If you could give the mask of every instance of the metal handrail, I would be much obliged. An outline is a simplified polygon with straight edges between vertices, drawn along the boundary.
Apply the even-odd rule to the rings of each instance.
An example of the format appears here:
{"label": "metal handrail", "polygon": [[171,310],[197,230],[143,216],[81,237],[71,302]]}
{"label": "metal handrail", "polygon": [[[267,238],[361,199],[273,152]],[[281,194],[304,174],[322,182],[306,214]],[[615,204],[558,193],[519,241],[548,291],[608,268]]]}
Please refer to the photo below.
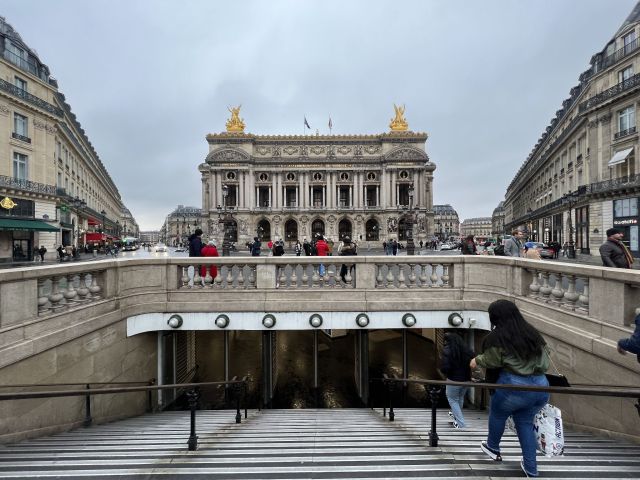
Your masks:
{"label": "metal handrail", "polygon": [[525,391],[596,396],[608,396],[626,398],[637,398],[638,402],[635,405],[640,416],[640,388],[628,387],[621,387],[613,385],[596,385],[589,387],[579,386],[561,387],[502,384],[469,381],[463,382],[444,380],[408,379],[404,378],[390,377],[385,374],[382,378],[372,378],[369,382],[380,381],[387,387],[387,406],[383,407],[383,416],[386,416],[386,410],[389,409],[389,421],[395,421],[392,392],[398,383],[404,385],[411,384],[424,385],[428,390],[431,402],[431,427],[429,433],[429,446],[437,447],[439,438],[437,433],[436,418],[438,398],[442,387],[447,385],[496,389],[504,389]]}
{"label": "metal handrail", "polygon": [[[190,410],[190,435],[187,443],[189,450],[197,450],[196,413],[199,397],[198,387],[209,386],[232,386],[237,390],[235,423],[241,423],[240,402],[241,397],[245,400],[248,380],[246,376],[241,380],[237,380],[225,381],[190,383],[128,387],[91,389],[87,383],[87,389],[77,390],[67,390],[32,392],[18,392],[0,393],[0,401],[45,398],[85,396],[85,419],[83,424],[86,428],[92,424],[90,396],[95,395],[138,392],[143,391],[148,392],[150,400],[152,391],[157,390],[185,388],[191,388],[187,393]],[[66,384],[50,384],[48,386],[62,385]],[[247,418],[247,410],[245,405],[245,418]]]}
{"label": "metal handrail", "polygon": [[146,385],[155,383],[156,379],[153,378],[149,380],[139,381],[106,382],[83,382],[61,383],[53,383],[31,384],[18,384],[0,385],[0,388],[27,388],[34,387],[65,386],[88,385],[86,384],[95,385],[125,385],[144,384]]}

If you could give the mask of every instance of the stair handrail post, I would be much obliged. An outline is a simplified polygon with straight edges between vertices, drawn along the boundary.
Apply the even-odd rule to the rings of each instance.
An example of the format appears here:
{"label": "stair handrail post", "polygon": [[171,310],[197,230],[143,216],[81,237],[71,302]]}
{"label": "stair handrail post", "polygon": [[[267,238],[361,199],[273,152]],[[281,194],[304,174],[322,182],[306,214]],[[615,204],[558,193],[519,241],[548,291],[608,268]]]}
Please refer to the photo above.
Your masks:
{"label": "stair handrail post", "polygon": [[428,388],[431,402],[431,428],[429,434],[429,445],[432,447],[437,447],[439,438],[437,432],[437,423],[436,419],[437,411],[437,405],[439,397],[440,387],[436,385],[431,385],[430,384]]}
{"label": "stair handrail post", "polygon": [[239,381],[234,376],[234,381],[237,382],[233,384],[233,388],[236,402],[236,410],[235,423],[240,424],[242,420],[241,410],[240,405],[243,387],[244,384]]}
{"label": "stair handrail post", "polygon": [[244,406],[244,418],[247,419],[248,415],[247,397],[248,383],[248,376],[244,376],[242,382],[243,380],[242,389],[242,394]]}
{"label": "stair handrail post", "polygon": [[[153,413],[154,409],[153,408],[153,390],[149,389],[147,393],[147,401],[148,403],[147,408],[147,412],[149,413]],[[149,380],[149,386],[154,386],[157,379],[153,378]]]}
{"label": "stair handrail post", "polygon": [[[87,427],[91,426],[92,422],[91,409],[91,398],[90,394],[86,394],[88,395],[85,395],[85,417],[83,423],[83,427]],[[90,384],[86,384],[86,389],[90,391]]]}
{"label": "stair handrail post", "polygon": [[396,378],[394,374],[387,383],[388,394],[389,416],[389,421],[392,422],[395,420],[395,416],[393,402],[393,394],[395,390],[396,384],[395,380]]}
{"label": "stair handrail post", "polygon": [[197,450],[198,442],[198,438],[196,434],[196,410],[198,402],[199,394],[198,390],[195,388],[187,392],[188,402],[190,409],[190,435],[188,441],[188,450],[193,451]]}

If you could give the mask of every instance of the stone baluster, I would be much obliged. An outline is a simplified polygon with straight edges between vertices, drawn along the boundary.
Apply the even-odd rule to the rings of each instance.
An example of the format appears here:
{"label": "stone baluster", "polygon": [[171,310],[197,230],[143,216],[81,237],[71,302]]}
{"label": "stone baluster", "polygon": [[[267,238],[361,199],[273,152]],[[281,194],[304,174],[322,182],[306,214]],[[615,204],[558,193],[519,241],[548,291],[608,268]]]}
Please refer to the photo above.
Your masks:
{"label": "stone baluster", "polygon": [[91,276],[92,282],[89,288],[89,290],[91,293],[93,300],[97,300],[101,299],[101,290],[102,290],[98,283],[98,272],[93,271],[95,272],[91,272]]}
{"label": "stone baluster", "polygon": [[204,284],[205,288],[212,288],[213,280],[213,279],[211,275],[211,266],[206,264],[205,269],[206,267],[204,279]]}
{"label": "stone baluster", "polygon": [[200,265],[195,264],[197,265],[193,265],[194,270],[193,285],[194,288],[201,288],[203,287],[202,278],[200,272]]}
{"label": "stone baluster", "polygon": [[329,265],[326,265],[326,274],[324,278],[324,287],[335,287],[336,283],[336,266],[331,267],[333,266]]}
{"label": "stone baluster", "polygon": [[548,303],[550,294],[551,294],[552,288],[549,284],[549,272],[543,271],[541,273],[542,282],[542,286],[540,288],[540,292],[542,296],[542,300]]}
{"label": "stone baluster", "polygon": [[49,310],[49,300],[48,295],[45,294],[45,283],[48,279],[39,279],[38,284],[38,297],[37,301],[38,307],[38,314],[41,315],[45,313],[45,312]]}
{"label": "stone baluster", "polygon": [[377,271],[376,280],[376,288],[383,288],[382,266],[382,265],[377,263],[376,267]]}
{"label": "stone baluster", "polygon": [[223,277],[222,278],[223,270],[223,265],[217,265],[217,269],[216,276],[215,276],[213,284],[214,284],[214,288],[219,289],[223,288],[222,287]]}
{"label": "stone baluster", "polygon": [[442,287],[451,287],[450,283],[449,282],[450,278],[449,273],[449,267],[451,266],[443,264],[442,266],[443,270],[443,273],[441,277],[442,281]]}
{"label": "stone baluster", "polygon": [[80,303],[81,302],[86,302],[90,300],[89,296],[90,296],[89,288],[88,288],[87,284],[91,276],[87,273],[79,274],[79,286],[77,290]]}
{"label": "stone baluster", "polygon": [[345,284],[343,284],[343,288],[350,287],[348,288],[353,288],[352,281],[353,283],[353,278],[351,274],[353,264],[347,264],[347,271],[345,275]]}
{"label": "stone baluster", "polygon": [[532,280],[529,286],[529,290],[530,292],[528,296],[531,298],[538,298],[540,295],[540,285],[538,281],[539,279],[540,272],[534,269],[529,271],[532,276]]}
{"label": "stone baluster", "polygon": [[417,286],[416,283],[417,277],[415,271],[416,265],[414,264],[409,264],[409,283],[408,287],[410,288],[414,288]]}
{"label": "stone baluster", "polygon": [[226,280],[224,288],[229,289],[234,288],[233,273],[233,265],[227,265],[226,267],[226,271],[227,275],[226,276]]}
{"label": "stone baluster", "polygon": [[298,264],[294,264],[291,266],[290,287],[290,288],[294,289],[298,288],[298,278],[297,274]]}
{"label": "stone baluster", "polygon": [[243,264],[239,264],[238,267],[238,273],[237,278],[238,288],[245,289],[248,287],[245,284],[244,271],[245,265]]}
{"label": "stone baluster", "polygon": [[248,287],[246,288],[253,289],[256,287],[256,266],[254,265],[249,265]]}
{"label": "stone baluster", "polygon": [[427,284],[428,279],[427,274],[427,268],[426,264],[420,264],[420,276],[419,274],[420,287],[424,288],[428,287],[428,282]]}
{"label": "stone baluster", "polygon": [[311,283],[311,279],[308,275],[307,273],[308,265],[303,263],[302,268],[301,287],[304,287],[311,288],[312,284]]}
{"label": "stone baluster", "polygon": [[59,303],[63,300],[64,296],[60,291],[60,283],[63,277],[52,277],[52,289],[50,294],[48,298],[51,305],[51,310],[54,312],[64,307]]}
{"label": "stone baluster", "polygon": [[568,287],[564,295],[565,302],[562,306],[571,310],[576,310],[576,303],[580,295],[575,290],[576,283],[576,279],[575,275],[568,275],[567,277],[568,283]]}
{"label": "stone baluster", "polygon": [[67,283],[67,287],[63,294],[63,295],[66,300],[67,305],[71,305],[71,304],[75,303],[77,295],[74,284],[75,279],[75,275],[69,275],[66,277]]}
{"label": "stone baluster", "polygon": [[585,277],[581,277],[584,283],[583,289],[582,293],[578,296],[579,305],[577,306],[577,310],[589,314],[589,279]]}
{"label": "stone baluster", "polygon": [[385,288],[391,288],[395,286],[394,284],[393,265],[388,263],[387,268],[387,272],[386,279]]}
{"label": "stone baluster", "polygon": [[182,288],[184,288],[188,287],[189,281],[188,272],[188,268],[187,266],[183,266],[182,269],[182,274],[181,278]]}
{"label": "stone baluster", "polygon": [[287,287],[286,283],[286,279],[285,270],[287,266],[288,265],[281,265],[283,266],[278,266],[278,271],[279,275],[278,276],[278,280],[276,286],[278,288],[285,288]]}
{"label": "stone baluster", "polygon": [[313,266],[312,264],[313,269],[312,280],[312,286],[314,287],[318,287],[320,282],[319,270],[319,266],[314,264]]}
{"label": "stone baluster", "polygon": [[404,265],[400,264],[398,266],[399,273],[398,274],[398,288],[407,288],[404,271]]}
{"label": "stone baluster", "polygon": [[564,291],[562,287],[562,274],[558,273],[552,273],[550,274],[554,279],[554,285],[551,293],[552,297],[551,302],[555,305],[563,305]]}
{"label": "stone baluster", "polygon": [[431,276],[430,274],[431,287],[438,287],[438,283],[437,266],[436,264],[430,264],[431,268]]}

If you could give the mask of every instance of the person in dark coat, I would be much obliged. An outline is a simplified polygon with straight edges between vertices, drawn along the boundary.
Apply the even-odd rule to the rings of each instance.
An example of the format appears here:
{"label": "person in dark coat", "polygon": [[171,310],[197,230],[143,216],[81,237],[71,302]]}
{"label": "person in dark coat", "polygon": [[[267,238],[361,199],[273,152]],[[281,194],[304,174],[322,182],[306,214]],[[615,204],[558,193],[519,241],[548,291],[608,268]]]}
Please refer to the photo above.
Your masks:
{"label": "person in dark coat", "polygon": [[[357,255],[356,245],[351,241],[350,237],[346,236],[343,239],[343,245],[340,251],[339,255],[344,256],[352,256]],[[343,282],[346,283],[346,275],[348,271],[348,268],[346,264],[343,264],[340,271],[340,276]],[[355,265],[350,268],[355,269]]]}
{"label": "person in dark coat", "polygon": [[303,240],[303,249],[305,253],[305,256],[311,256],[311,245],[309,241],[305,238]]}
{"label": "person in dark coat", "polygon": [[251,245],[251,255],[254,256],[260,256],[261,252],[261,243],[258,237],[254,237],[254,241]]}
{"label": "person in dark coat", "polygon": [[611,228],[606,231],[607,239],[599,249],[602,260],[604,266],[616,268],[622,268],[631,269],[634,259],[628,248],[623,244],[622,239],[624,235],[622,231],[616,228]]}
{"label": "person in dark coat", "polygon": [[197,257],[201,256],[202,245],[202,241],[201,237],[204,232],[198,227],[193,234],[188,237],[189,245],[189,257]]}
{"label": "person in dark coat", "polygon": [[47,249],[42,245],[38,250],[38,254],[39,254],[41,258],[41,262],[44,262],[44,257],[47,251]]}
{"label": "person in dark coat", "polygon": [[620,339],[618,343],[617,349],[619,353],[623,355],[629,352],[637,355],[637,359],[640,364],[640,307],[634,312],[636,313],[635,322],[635,330],[630,338]]}
{"label": "person in dark coat", "polygon": [[[444,348],[442,353],[440,371],[446,376],[447,380],[465,382],[471,380],[471,370],[469,364],[471,360],[475,355],[473,351],[466,345],[461,337],[455,333],[445,333],[444,342]],[[462,410],[465,397],[470,387],[446,385],[446,394],[451,410],[452,423],[454,428],[465,428],[465,422]]]}
{"label": "person in dark coat", "polygon": [[473,235],[469,235],[463,242],[461,248],[461,253],[464,255],[476,255],[477,253],[477,249]]}

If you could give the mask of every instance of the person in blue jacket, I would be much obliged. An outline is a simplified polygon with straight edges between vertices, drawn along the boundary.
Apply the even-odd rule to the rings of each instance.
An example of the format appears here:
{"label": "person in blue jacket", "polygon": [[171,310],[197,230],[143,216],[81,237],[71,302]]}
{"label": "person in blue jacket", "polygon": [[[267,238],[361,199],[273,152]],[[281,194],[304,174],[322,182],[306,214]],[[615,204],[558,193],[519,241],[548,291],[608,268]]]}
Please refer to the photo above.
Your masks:
{"label": "person in blue jacket", "polygon": [[636,309],[635,326],[635,330],[631,337],[622,339],[619,339],[617,348],[619,353],[624,355],[628,352],[632,353],[637,355],[637,359],[640,364],[640,309]]}

